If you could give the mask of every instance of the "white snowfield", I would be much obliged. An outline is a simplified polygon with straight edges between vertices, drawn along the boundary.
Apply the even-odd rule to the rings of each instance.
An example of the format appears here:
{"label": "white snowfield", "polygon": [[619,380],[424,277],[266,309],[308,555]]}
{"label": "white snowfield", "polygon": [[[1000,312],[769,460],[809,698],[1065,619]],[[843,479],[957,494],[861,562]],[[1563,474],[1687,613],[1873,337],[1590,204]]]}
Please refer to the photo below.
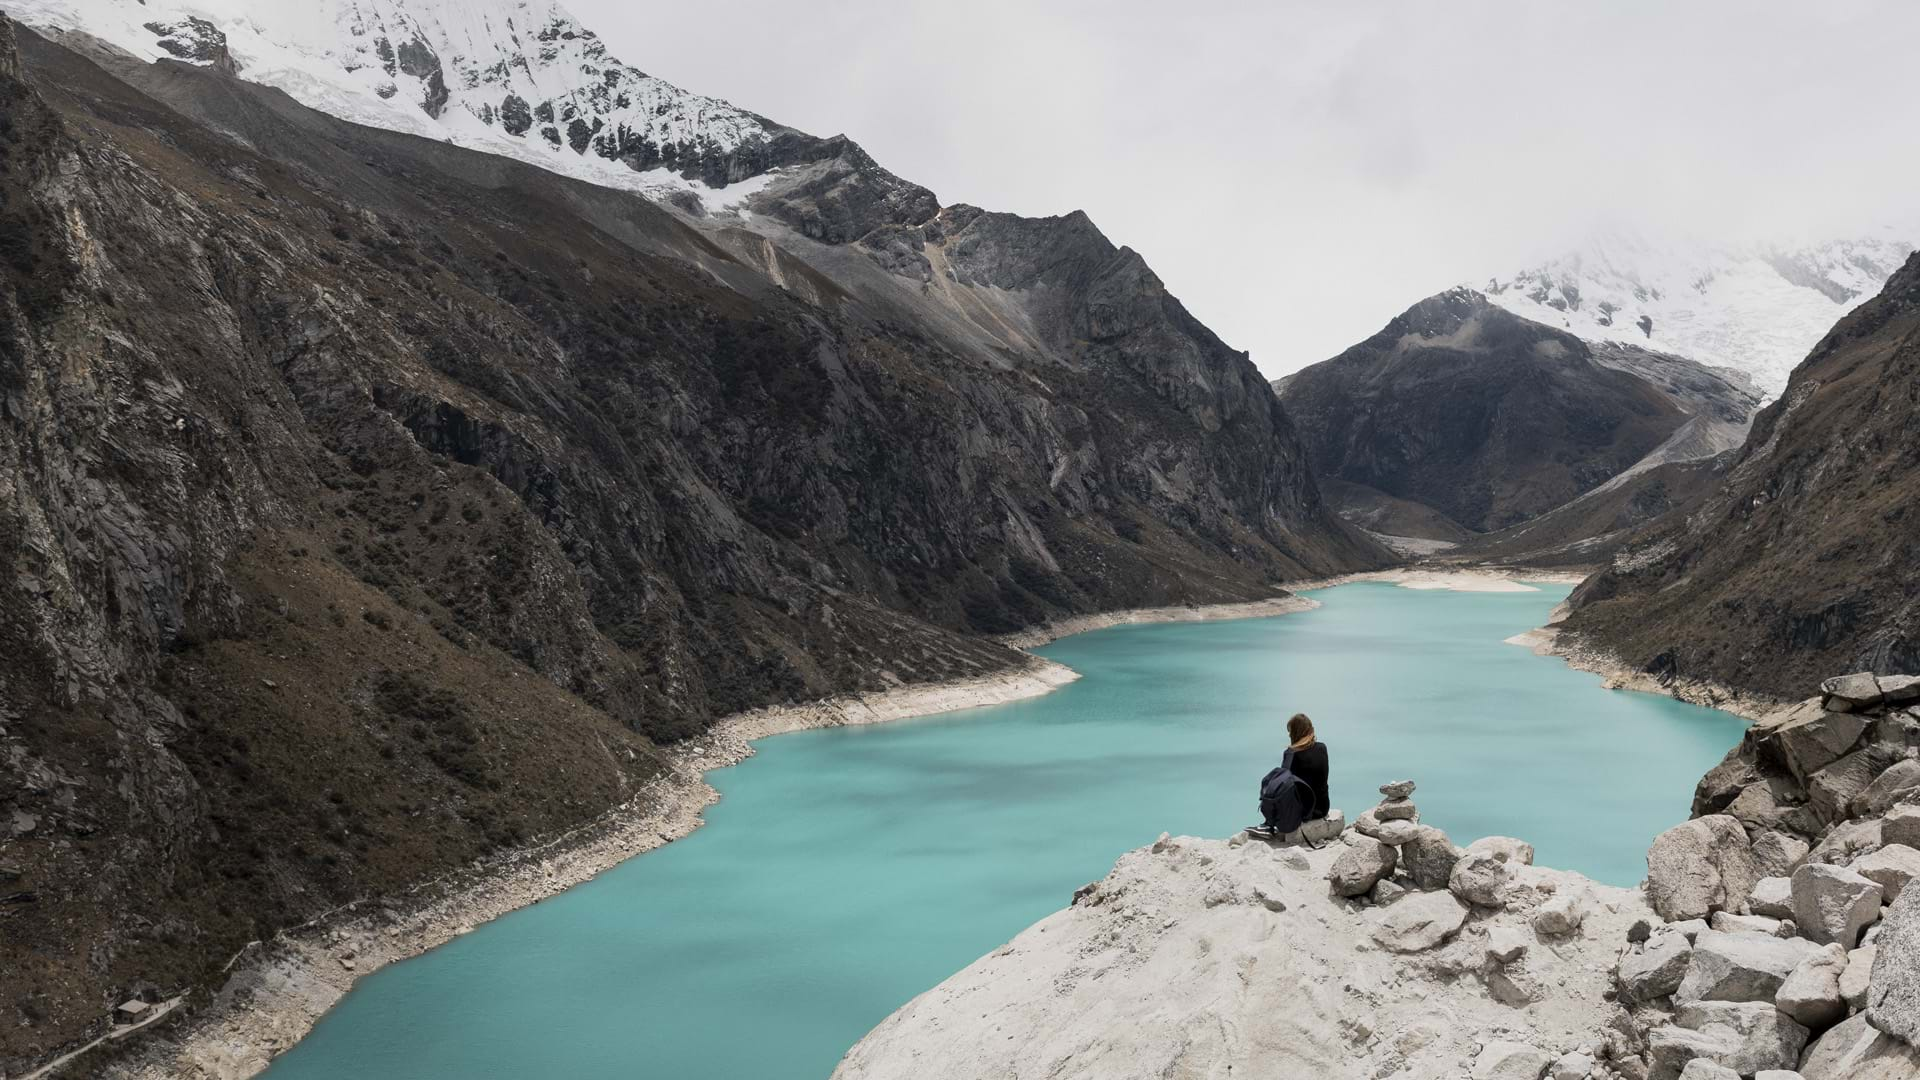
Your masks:
{"label": "white snowfield", "polygon": [[687,192],[698,195],[709,213],[731,210],[766,180],[744,177],[718,191],[662,166],[640,171],[600,151],[619,148],[622,139],[697,152],[706,148],[726,153],[769,134],[770,124],[721,100],[693,94],[624,64],[562,7],[544,0],[46,0],[11,0],[4,8],[15,19],[41,31],[81,31],[147,62],[168,59],[204,64],[212,61],[179,54],[178,43],[223,39],[241,78],[280,89],[312,108],[356,123],[437,139],[529,163],[560,174],[661,199]]}
{"label": "white snowfield", "polygon": [[1600,235],[1582,249],[1531,269],[1472,284],[1496,303],[1517,314],[1587,339],[1636,345],[1747,373],[1767,400],[1780,395],[1792,370],[1847,311],[1876,294],[1915,249],[1920,229],[1888,227],[1860,237],[1807,244],[1734,246],[1693,239],[1655,240],[1618,231]]}

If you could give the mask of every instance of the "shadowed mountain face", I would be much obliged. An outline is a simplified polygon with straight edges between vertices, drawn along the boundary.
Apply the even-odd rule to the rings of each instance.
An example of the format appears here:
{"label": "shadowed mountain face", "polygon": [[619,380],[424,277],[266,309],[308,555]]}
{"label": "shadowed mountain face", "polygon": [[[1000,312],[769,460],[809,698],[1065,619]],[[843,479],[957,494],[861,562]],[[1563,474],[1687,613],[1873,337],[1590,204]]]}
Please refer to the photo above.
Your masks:
{"label": "shadowed mountain face", "polygon": [[1890,279],[1881,293],[1841,320],[1796,370],[1783,396],[1760,414],[1722,485],[1697,512],[1661,519],[1576,592],[1569,631],[1651,672],[1678,678],[1704,678],[1789,699],[1826,672],[1859,670],[1920,672],[1920,542],[1913,518],[1920,481],[1920,257],[1914,257]]}
{"label": "shadowed mountain face", "polygon": [[[1470,290],[1455,289],[1418,303],[1365,342],[1274,384],[1300,431],[1317,475],[1339,481],[1346,511],[1371,520],[1393,506],[1377,530],[1397,522],[1423,528],[1422,536],[1452,541],[1460,530],[1482,532],[1508,528],[1567,502],[1636,467],[1706,457],[1736,442],[1756,402],[1753,393],[1730,376],[1678,358],[1613,344],[1597,345],[1508,313]],[[1422,524],[1407,503],[1435,510],[1447,520]]]}
{"label": "shadowed mountain face", "polygon": [[0,638],[0,970],[8,971],[0,1066],[8,1069],[78,1035],[129,992],[204,985],[238,947],[349,899],[379,895],[584,820],[637,793],[660,768],[655,746],[747,706],[996,671],[1018,658],[991,637],[1068,612],[1270,596],[1286,580],[1378,565],[1386,555],[1325,511],[1287,419],[1252,364],[1193,320],[1132,251],[1110,244],[1083,215],[1037,221],[957,207],[902,211],[827,160],[761,192],[782,214],[717,222],[474,151],[342,122],[212,68],[85,58],[24,31],[0,55]]}

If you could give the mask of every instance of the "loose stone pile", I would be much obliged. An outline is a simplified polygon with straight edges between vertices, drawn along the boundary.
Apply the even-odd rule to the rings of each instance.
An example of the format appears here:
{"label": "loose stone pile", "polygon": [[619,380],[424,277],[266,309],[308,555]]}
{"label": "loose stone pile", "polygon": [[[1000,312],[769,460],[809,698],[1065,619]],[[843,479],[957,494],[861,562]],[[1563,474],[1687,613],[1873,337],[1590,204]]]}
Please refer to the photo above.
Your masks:
{"label": "loose stone pile", "polygon": [[1859,673],[1825,681],[1819,696],[1764,717],[1697,788],[1693,819],[1660,835],[1649,852],[1648,900],[1663,922],[1634,927],[1617,969],[1619,996],[1629,1015],[1613,1046],[1623,1076],[1661,1080],[1764,1076],[1768,1080],[1910,1080],[1920,1076],[1920,888],[1907,888],[1920,873],[1920,677]]}
{"label": "loose stone pile", "polygon": [[[1920,888],[1907,888],[1920,874],[1920,677],[1856,674],[1823,682],[1820,696],[1765,717],[1699,786],[1692,819],[1660,835],[1649,852],[1644,896],[1658,917],[1634,923],[1615,969],[1618,1010],[1595,1042],[1558,1057],[1520,1042],[1486,1047],[1473,1076],[1687,1080],[1764,1076],[1766,1080],[1916,1080],[1920,1073]],[[1461,849],[1418,817],[1411,780],[1382,785],[1383,802],[1355,820],[1327,877],[1334,895],[1385,909],[1374,935],[1381,947],[1402,954],[1436,949],[1476,922],[1476,912],[1524,912],[1532,935],[1501,926],[1488,931],[1483,962],[1475,971],[1494,999],[1522,1008],[1550,992],[1526,971],[1532,946],[1576,938],[1592,898],[1533,872],[1531,846],[1509,838],[1486,838]]]}

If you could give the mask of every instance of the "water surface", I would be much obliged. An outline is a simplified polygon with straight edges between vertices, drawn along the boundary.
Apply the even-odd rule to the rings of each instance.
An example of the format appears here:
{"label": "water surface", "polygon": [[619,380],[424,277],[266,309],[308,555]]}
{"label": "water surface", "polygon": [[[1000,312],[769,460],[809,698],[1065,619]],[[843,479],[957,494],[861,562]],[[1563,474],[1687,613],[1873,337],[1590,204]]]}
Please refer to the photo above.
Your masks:
{"label": "water surface", "polygon": [[895,1008],[1067,902],[1075,886],[1104,875],[1117,855],[1164,832],[1222,836],[1255,819],[1254,787],[1285,746],[1284,719],[1296,710],[1311,713],[1330,751],[1334,804],[1355,816],[1387,779],[1413,777],[1423,818],[1463,842],[1484,834],[1520,835],[1536,844],[1540,861],[1627,886],[1641,878],[1649,839],[1686,815],[1694,781],[1740,738],[1740,719],[1656,696],[1600,690],[1600,679],[1501,642],[1544,621],[1565,587],[1529,593],[1430,593],[1365,582],[1315,593],[1323,608],[1275,619],[1120,627],[1065,639],[1039,651],[1085,676],[1042,699],[878,726],[798,733],[763,741],[755,758],[709,775],[724,797],[695,834],[422,956],[371,975],[268,1073],[272,1080],[576,1080],[823,1080],[851,1044]]}

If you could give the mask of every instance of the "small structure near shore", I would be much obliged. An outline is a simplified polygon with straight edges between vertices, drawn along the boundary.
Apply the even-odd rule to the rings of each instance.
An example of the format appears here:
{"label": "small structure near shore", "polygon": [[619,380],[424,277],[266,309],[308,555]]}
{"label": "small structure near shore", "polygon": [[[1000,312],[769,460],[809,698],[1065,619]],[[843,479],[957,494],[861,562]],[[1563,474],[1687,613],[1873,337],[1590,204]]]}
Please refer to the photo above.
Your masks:
{"label": "small structure near shore", "polygon": [[147,1018],[152,1008],[151,1004],[135,997],[126,1001],[117,1006],[113,1015],[114,1023],[122,1025],[137,1024]]}

